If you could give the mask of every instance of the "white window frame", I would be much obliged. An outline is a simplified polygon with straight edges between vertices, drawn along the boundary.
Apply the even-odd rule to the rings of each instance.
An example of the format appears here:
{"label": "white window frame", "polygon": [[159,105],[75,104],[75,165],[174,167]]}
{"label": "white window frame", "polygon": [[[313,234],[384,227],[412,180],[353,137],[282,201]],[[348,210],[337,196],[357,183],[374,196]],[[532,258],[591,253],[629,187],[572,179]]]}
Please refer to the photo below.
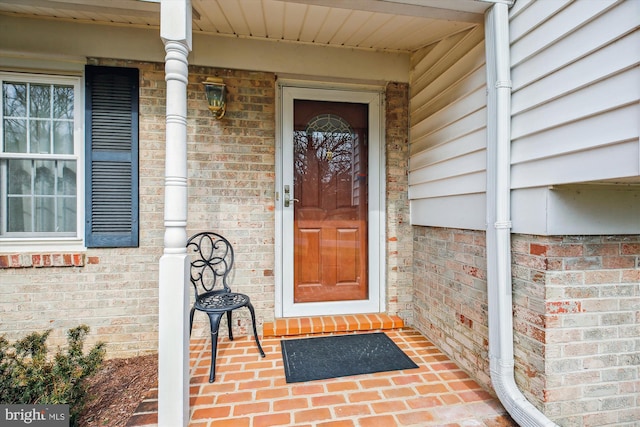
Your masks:
{"label": "white window frame", "polygon": [[[73,86],[74,90],[74,153],[65,157],[77,161],[77,179],[76,186],[77,194],[76,221],[77,227],[76,236],[70,237],[7,237],[0,235],[0,253],[36,252],[69,251],[80,251],[86,249],[84,245],[85,221],[85,171],[84,162],[85,158],[84,137],[84,102],[83,79],[77,76],[66,76],[22,73],[0,72],[0,85],[6,81],[17,82],[66,85]],[[7,197],[5,183],[0,186],[0,208],[5,210]],[[19,154],[0,152],[0,160],[24,157]],[[0,132],[4,136],[4,115],[0,107]],[[0,168],[6,167],[5,162],[0,162]],[[5,171],[0,169],[0,173],[4,175]]]}

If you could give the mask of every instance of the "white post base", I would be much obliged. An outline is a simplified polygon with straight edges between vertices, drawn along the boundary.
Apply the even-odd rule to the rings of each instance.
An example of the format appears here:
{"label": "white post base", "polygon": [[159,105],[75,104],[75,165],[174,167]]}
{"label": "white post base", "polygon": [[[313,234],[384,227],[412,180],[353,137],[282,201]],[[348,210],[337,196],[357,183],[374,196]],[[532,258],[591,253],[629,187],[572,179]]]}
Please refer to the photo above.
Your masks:
{"label": "white post base", "polygon": [[161,257],[159,267],[159,320],[158,413],[158,427],[187,427],[190,415],[189,404],[189,293],[188,284],[189,260],[187,254],[166,254]]}

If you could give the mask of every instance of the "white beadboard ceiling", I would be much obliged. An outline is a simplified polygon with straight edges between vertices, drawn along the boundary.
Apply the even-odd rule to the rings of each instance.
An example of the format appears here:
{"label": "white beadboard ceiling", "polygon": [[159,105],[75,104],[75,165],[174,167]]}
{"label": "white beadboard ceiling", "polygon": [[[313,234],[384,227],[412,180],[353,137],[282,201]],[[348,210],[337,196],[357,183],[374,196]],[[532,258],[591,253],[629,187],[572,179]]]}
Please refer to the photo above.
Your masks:
{"label": "white beadboard ceiling", "polygon": [[[395,52],[412,52],[431,44],[449,35],[459,32],[482,22],[484,12],[491,3],[474,0],[193,0],[193,32],[229,37],[250,38]],[[0,13],[52,18],[117,25],[130,25],[140,27],[159,27],[160,5],[158,0],[0,0]]]}

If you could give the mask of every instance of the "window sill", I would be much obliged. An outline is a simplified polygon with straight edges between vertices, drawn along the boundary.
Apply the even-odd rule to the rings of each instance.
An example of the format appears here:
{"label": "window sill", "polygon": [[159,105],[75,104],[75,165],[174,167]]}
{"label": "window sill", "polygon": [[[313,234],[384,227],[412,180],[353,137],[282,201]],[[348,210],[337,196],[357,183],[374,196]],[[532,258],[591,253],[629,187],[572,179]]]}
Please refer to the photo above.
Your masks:
{"label": "window sill", "polygon": [[86,248],[83,243],[82,239],[75,238],[57,238],[41,239],[35,238],[31,239],[5,238],[0,239],[0,255],[6,254],[39,253],[52,253],[85,252]]}

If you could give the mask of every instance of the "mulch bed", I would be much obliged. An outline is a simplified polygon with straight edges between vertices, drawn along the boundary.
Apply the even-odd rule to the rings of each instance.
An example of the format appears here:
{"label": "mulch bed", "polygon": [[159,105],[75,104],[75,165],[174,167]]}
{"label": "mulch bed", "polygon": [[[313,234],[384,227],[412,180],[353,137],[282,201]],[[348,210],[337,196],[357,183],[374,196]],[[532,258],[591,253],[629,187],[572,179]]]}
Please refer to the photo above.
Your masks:
{"label": "mulch bed", "polygon": [[87,380],[88,390],[88,401],[79,419],[79,425],[83,427],[124,427],[131,416],[150,390],[157,386],[158,372],[158,360],[156,354],[128,358],[106,360],[99,372]]}

